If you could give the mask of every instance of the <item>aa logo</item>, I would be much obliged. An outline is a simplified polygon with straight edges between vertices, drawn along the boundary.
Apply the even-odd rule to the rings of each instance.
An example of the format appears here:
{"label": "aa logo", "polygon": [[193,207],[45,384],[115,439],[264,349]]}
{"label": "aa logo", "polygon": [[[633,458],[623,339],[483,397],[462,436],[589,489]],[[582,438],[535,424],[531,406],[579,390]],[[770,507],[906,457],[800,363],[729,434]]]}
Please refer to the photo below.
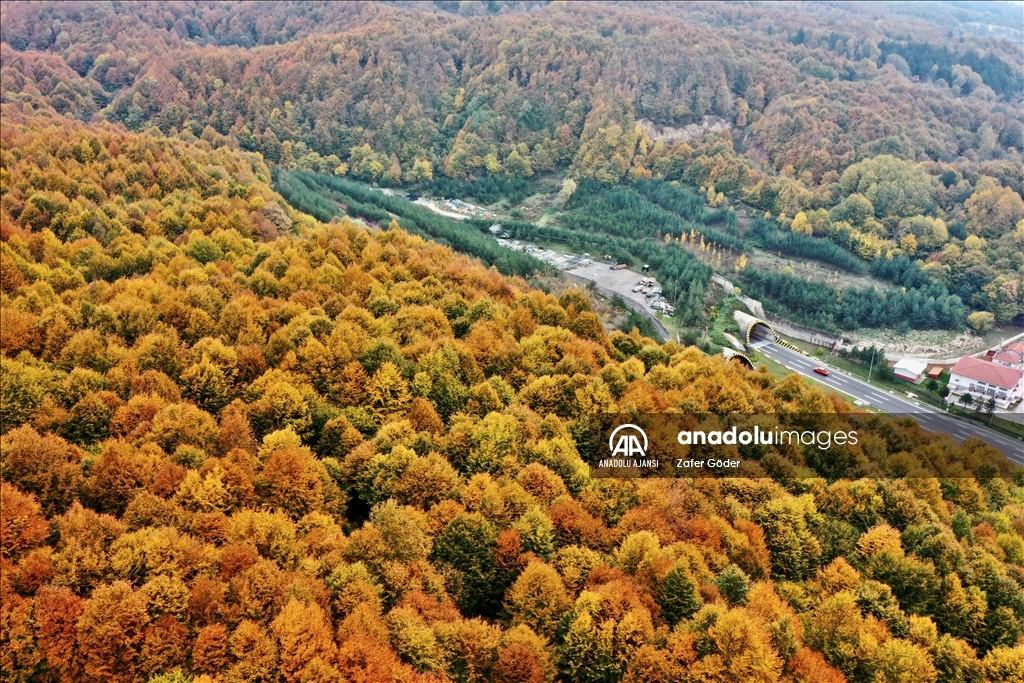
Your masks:
{"label": "aa logo", "polygon": [[609,438],[609,446],[612,456],[632,457],[641,458],[645,457],[648,446],[648,439],[644,430],[633,424],[623,424],[613,430]]}

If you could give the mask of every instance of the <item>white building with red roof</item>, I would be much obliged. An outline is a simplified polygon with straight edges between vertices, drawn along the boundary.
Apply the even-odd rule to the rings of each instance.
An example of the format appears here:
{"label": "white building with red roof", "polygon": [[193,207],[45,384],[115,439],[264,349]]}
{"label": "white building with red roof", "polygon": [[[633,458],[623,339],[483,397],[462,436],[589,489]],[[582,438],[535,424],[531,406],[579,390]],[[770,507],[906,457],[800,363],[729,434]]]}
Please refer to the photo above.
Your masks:
{"label": "white building with red roof", "polygon": [[1024,370],[1024,342],[1017,342],[1007,345],[1000,349],[996,349],[992,357],[993,362],[1010,367]]}
{"label": "white building with red roof", "polygon": [[997,406],[1004,409],[1020,400],[1024,395],[1024,369],[1016,368],[996,362],[989,358],[980,358],[972,356],[963,356],[950,371],[949,389],[951,394],[958,396],[968,392],[975,400],[987,401],[994,398]]}

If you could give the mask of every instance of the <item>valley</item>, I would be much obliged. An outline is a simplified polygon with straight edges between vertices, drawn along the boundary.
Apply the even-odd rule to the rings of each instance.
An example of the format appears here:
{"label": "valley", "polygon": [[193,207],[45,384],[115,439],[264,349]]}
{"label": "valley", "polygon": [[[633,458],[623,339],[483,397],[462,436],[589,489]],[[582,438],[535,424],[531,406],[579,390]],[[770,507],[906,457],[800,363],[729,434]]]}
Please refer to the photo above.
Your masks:
{"label": "valley", "polygon": [[1024,681],[1024,426],[1024,208],[1024,63],[1017,3],[549,2],[545,0],[75,2],[0,0],[0,680],[21,683],[998,683]]}

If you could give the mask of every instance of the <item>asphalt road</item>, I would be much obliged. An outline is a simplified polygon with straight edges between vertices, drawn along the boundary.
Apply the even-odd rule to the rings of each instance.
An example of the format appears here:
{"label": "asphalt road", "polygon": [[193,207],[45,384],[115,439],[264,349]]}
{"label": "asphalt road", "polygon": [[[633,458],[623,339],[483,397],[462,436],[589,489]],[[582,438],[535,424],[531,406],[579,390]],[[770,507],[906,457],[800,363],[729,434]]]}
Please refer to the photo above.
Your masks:
{"label": "asphalt road", "polygon": [[772,342],[756,341],[751,344],[756,350],[789,369],[863,402],[888,414],[914,417],[926,430],[948,434],[960,443],[975,435],[1003,452],[1013,462],[1024,466],[1024,442],[974,422],[956,417],[929,406],[898,396],[836,369],[829,367],[830,375],[826,377],[813,372],[817,366],[827,367],[826,363],[808,357]]}
{"label": "asphalt road", "polygon": [[618,295],[628,309],[647,317],[652,323],[660,342],[664,343],[670,341],[671,335],[665,326],[644,303],[622,296],[621,292],[599,284],[593,279],[567,271],[562,271],[565,277],[573,281],[594,286],[597,291],[611,299]]}

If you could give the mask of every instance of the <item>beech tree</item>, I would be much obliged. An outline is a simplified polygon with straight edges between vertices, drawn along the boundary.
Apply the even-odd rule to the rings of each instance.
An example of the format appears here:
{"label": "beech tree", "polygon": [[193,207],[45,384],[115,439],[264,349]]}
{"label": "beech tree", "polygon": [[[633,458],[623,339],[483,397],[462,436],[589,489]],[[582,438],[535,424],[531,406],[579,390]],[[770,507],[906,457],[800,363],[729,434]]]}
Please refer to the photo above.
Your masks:
{"label": "beech tree", "polygon": [[82,660],[82,672],[86,680],[105,681],[135,681],[143,668],[142,647],[149,618],[143,596],[132,589],[128,583],[119,581],[96,589],[83,606],[82,613],[77,622],[77,644]]}
{"label": "beech tree", "polygon": [[48,533],[48,525],[39,505],[33,496],[26,495],[4,481],[0,486],[0,495],[3,499],[4,505],[0,515],[0,552],[5,559],[16,558],[32,548],[41,544]]}
{"label": "beech tree", "polygon": [[335,657],[335,646],[323,612],[316,603],[306,604],[292,597],[271,624],[271,629],[280,644],[280,672],[288,683],[309,679],[310,674],[315,671],[318,677],[325,675]]}
{"label": "beech tree", "polygon": [[527,567],[509,590],[506,600],[506,608],[511,615],[513,625],[523,624],[542,635],[553,636],[556,626],[568,604],[568,597],[559,574],[547,564],[536,562]]}

